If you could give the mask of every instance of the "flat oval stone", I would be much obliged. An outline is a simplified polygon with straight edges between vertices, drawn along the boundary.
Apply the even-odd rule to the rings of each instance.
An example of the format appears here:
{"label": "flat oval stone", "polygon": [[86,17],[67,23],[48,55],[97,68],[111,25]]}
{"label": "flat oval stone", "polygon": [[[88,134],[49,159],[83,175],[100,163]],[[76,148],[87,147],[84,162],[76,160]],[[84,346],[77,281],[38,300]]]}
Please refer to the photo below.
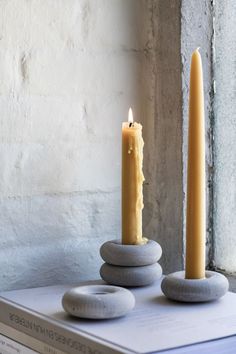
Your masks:
{"label": "flat oval stone", "polygon": [[82,286],[73,288],[65,293],[62,299],[62,305],[65,311],[71,315],[82,318],[95,319],[107,319],[119,317],[124,316],[128,312],[132,310],[135,305],[135,299],[133,294],[128,290],[120,287],[105,285],[89,285],[87,286]]}
{"label": "flat oval stone", "polygon": [[204,279],[185,279],[185,271],[180,271],[167,275],[163,280],[161,284],[161,288],[165,296],[170,299],[181,302],[204,302],[216,300],[223,296],[228,290],[229,284],[227,278],[223,275],[219,273],[211,271],[206,271]]}
{"label": "flat oval stone", "polygon": [[109,284],[114,284],[114,285],[131,287],[134,286],[145,286],[151,284],[156,280],[160,278],[162,274],[162,270],[161,266],[157,263],[150,265],[135,267],[116,266],[105,263],[101,266],[100,272],[101,278]]}
{"label": "flat oval stone", "polygon": [[153,264],[157,262],[161,258],[162,252],[161,246],[156,242],[152,240],[148,240],[147,244],[139,245],[123,245],[120,240],[113,240],[105,243],[101,246],[100,250],[100,254],[103,260],[107,263],[112,265],[125,266],[143,266]]}

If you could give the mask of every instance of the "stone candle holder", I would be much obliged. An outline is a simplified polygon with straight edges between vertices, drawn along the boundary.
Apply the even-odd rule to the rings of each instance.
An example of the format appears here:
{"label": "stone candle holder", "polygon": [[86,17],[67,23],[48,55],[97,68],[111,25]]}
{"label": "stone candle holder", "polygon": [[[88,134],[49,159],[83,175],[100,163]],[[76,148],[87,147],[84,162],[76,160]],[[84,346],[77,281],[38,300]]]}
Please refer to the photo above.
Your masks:
{"label": "stone candle holder", "polygon": [[109,241],[103,244],[100,249],[100,255],[105,262],[101,267],[100,272],[101,278],[109,284],[128,287],[144,286],[149,285],[162,276],[162,268],[157,262],[161,257],[162,251],[161,246],[156,242],[150,239],[146,244],[140,245],[124,245],[118,240],[112,240],[114,241]]}
{"label": "stone candle holder", "polygon": [[163,279],[161,284],[161,288],[165,296],[170,299],[181,302],[197,303],[198,302],[206,302],[216,300],[223,296],[228,291],[229,285],[227,278],[223,275],[219,273],[212,271],[205,271],[205,278],[201,279],[185,279],[185,271],[180,271],[168,275]]}
{"label": "stone candle holder", "polygon": [[63,296],[62,301],[62,305],[65,311],[69,314],[73,316],[81,318],[94,319],[109,319],[123,316],[127,313],[132,310],[135,305],[135,299],[133,294],[129,290],[119,287],[107,285],[85,285],[69,289]]}

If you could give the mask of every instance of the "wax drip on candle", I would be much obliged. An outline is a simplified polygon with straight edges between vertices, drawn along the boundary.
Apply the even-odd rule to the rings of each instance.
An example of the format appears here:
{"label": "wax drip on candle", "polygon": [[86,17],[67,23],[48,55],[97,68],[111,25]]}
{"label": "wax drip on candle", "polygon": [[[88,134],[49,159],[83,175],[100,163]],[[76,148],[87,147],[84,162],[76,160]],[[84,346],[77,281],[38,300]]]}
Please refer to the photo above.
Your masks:
{"label": "wax drip on candle", "polygon": [[129,143],[128,154],[131,154],[133,151],[133,138],[131,137],[129,137]]}
{"label": "wax drip on candle", "polygon": [[[129,127],[130,129],[133,125],[133,115],[131,107],[130,106],[128,113],[128,119]],[[131,154],[133,150],[133,138],[130,137],[129,140],[129,145],[128,154]]]}

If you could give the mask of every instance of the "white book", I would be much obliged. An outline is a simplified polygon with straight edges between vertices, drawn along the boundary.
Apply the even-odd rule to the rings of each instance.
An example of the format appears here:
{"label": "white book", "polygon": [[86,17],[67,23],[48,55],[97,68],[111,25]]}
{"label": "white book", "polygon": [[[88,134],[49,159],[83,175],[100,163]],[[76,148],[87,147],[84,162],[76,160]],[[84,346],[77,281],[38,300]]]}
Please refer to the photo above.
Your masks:
{"label": "white book", "polygon": [[[12,345],[14,342],[14,347],[10,346],[10,353],[15,354],[29,354],[34,353],[57,354],[67,354],[31,336],[19,331],[0,322],[0,354],[1,354],[1,348],[4,352],[5,348],[5,344],[3,343],[8,343],[10,340]],[[27,350],[31,349],[31,351]],[[17,349],[17,353],[16,352]]]}
{"label": "white book", "polygon": [[[15,348],[18,354],[32,354],[25,351],[25,347],[27,349],[31,348],[33,351],[33,353],[54,354],[67,354],[63,352],[36,339],[32,337],[7,326],[0,322],[0,332],[12,338],[10,347],[9,345],[7,354],[15,354]],[[201,353],[208,354],[235,354],[236,348],[236,335],[212,341],[205,342],[197,344],[164,351],[164,354],[197,354]],[[0,342],[0,354],[6,354],[5,345],[1,346],[1,340]],[[23,344],[23,348],[19,347],[19,343]],[[9,338],[6,339],[9,340]]]}
{"label": "white book", "polygon": [[[154,353],[174,349],[174,353],[188,353],[188,346],[199,343],[208,342],[208,348],[213,348],[217,339],[236,335],[236,294],[228,293],[218,301],[200,304],[184,304],[168,301],[161,292],[159,281],[155,285],[132,290],[136,299],[136,308],[125,317],[111,320],[99,321],[83,320],[70,317],[63,310],[61,303],[62,295],[72,286],[56,286],[4,292],[0,294],[0,322],[48,345],[67,353],[87,353],[91,354],[108,353]],[[231,343],[236,353],[236,345],[235,336],[219,342],[216,346],[220,343]],[[198,344],[199,348],[203,348],[204,344]],[[190,349],[193,353],[197,345]]]}
{"label": "white book", "polygon": [[0,334],[0,354],[10,354],[14,353],[19,354],[33,354],[37,353],[37,352],[23,345],[18,342]]}

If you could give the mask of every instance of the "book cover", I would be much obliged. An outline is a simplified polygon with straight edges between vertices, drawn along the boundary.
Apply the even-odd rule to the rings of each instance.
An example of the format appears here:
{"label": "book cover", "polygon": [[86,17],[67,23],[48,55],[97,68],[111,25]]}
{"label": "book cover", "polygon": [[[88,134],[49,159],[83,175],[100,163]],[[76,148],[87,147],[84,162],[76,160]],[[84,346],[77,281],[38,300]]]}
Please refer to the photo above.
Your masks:
{"label": "book cover", "polygon": [[8,354],[12,353],[21,354],[33,354],[37,353],[37,352],[26,346],[21,344],[18,342],[0,334],[0,354]]}
{"label": "book cover", "polygon": [[[37,339],[31,336],[19,331],[0,322],[0,334],[4,336],[4,338],[2,342],[0,340],[0,347],[3,351],[6,350],[5,346],[7,346],[3,343],[7,343],[8,340],[14,342],[16,350],[12,350],[14,349],[12,348],[9,349],[8,354],[21,354],[19,353],[27,354],[27,352],[25,348],[31,349],[33,352],[47,354],[67,354],[49,345],[44,342]],[[23,348],[19,346],[22,344]],[[0,353],[1,354],[1,350]]]}
{"label": "book cover", "polygon": [[13,291],[1,293],[0,304],[0,321],[5,324],[67,353],[92,353],[96,354],[103,353],[147,353],[182,347],[193,344],[218,339],[236,334],[236,295],[230,292],[216,302],[197,304],[187,304],[171,302],[162,295],[160,285],[158,281],[155,285],[142,288],[136,288],[132,290],[136,299],[135,309],[126,316],[118,319],[98,321],[84,320],[71,317],[64,312],[61,305],[62,294],[72,286],[56,286]]}

